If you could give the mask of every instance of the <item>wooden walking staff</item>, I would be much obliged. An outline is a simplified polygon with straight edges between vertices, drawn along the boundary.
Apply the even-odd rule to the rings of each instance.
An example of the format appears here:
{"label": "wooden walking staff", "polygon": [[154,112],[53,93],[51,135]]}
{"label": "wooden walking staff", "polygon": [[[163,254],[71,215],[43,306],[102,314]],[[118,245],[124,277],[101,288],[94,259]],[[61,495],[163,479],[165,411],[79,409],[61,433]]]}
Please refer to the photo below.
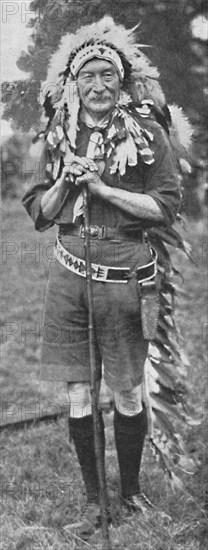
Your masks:
{"label": "wooden walking staff", "polygon": [[97,369],[95,350],[94,316],[93,307],[92,280],[92,276],[90,250],[90,228],[88,192],[87,184],[83,188],[84,223],[85,249],[86,273],[87,296],[88,306],[88,325],[89,347],[90,360],[91,382],[92,412],[93,417],[94,439],[96,462],[99,483],[100,495],[101,522],[102,526],[103,542],[103,550],[111,550],[111,545],[109,536],[107,506],[106,497],[107,492],[103,454],[101,429],[99,415],[99,389],[100,381],[98,376]]}
{"label": "wooden walking staff", "polygon": [[[99,484],[100,496],[101,523],[103,538],[103,550],[111,550],[111,546],[109,534],[108,523],[107,498],[107,490],[105,472],[103,447],[102,434],[102,429],[100,424],[99,405],[100,372],[98,374],[98,367],[96,363],[95,342],[94,319],[93,294],[92,289],[92,272],[91,265],[90,242],[90,227],[89,204],[89,195],[88,186],[85,184],[82,191],[83,199],[84,229],[85,258],[86,266],[86,282],[87,290],[88,312],[88,327],[91,383],[92,412],[93,420],[94,440],[97,471]],[[101,158],[98,147],[99,141],[103,142],[102,136],[98,131],[91,135],[87,150],[86,157],[91,159],[98,160],[97,155],[101,161]],[[102,172],[101,165],[105,163],[104,162],[98,163],[99,169],[98,173]]]}

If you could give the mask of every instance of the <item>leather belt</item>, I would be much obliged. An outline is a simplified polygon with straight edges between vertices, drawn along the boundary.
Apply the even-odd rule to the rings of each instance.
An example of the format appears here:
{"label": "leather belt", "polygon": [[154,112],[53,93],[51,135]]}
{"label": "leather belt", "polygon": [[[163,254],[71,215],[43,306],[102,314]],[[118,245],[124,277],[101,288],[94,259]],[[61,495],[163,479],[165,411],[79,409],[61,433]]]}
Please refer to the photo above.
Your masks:
{"label": "leather belt", "polygon": [[[110,267],[91,263],[92,275],[92,279],[100,282],[121,283],[127,283],[131,277],[136,276],[138,283],[144,283],[154,280],[157,270],[156,261],[157,263],[157,254],[154,249],[151,249],[152,255],[152,261],[142,267],[138,267],[133,273],[129,267]],[[73,255],[65,249],[58,238],[55,247],[55,256],[60,263],[68,269],[79,276],[86,277],[86,266],[85,261]]]}
{"label": "leather belt", "polygon": [[[93,239],[104,240],[108,240],[131,241],[131,240],[138,241],[142,241],[143,237],[143,233],[142,229],[133,229],[135,228],[130,229],[126,228],[118,230],[119,229],[104,226],[90,225],[89,229],[90,237]],[[62,225],[60,227],[60,234],[64,235],[73,236],[78,236],[84,239],[84,225],[75,225],[71,224],[66,226]]]}

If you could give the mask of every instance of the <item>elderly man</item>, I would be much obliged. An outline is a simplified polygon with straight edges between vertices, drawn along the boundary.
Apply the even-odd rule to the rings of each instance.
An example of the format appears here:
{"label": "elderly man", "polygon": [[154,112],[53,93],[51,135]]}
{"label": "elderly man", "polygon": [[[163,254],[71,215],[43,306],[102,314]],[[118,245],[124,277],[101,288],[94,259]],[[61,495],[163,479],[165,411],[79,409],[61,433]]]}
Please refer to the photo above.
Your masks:
{"label": "elderly man", "polygon": [[[120,471],[122,503],[132,510],[140,510],[143,496],[139,484],[139,471],[147,425],[146,411],[142,401],[141,385],[148,348],[148,335],[142,326],[142,296],[150,281],[151,292],[154,287],[157,267],[155,251],[150,247],[147,237],[148,226],[173,223],[180,203],[180,194],[176,169],[169,143],[166,120],[160,107],[164,97],[157,81],[157,73],[135,43],[132,32],[115,24],[109,16],[96,24],[83,28],[74,35],[65,36],[54,58],[54,66],[59,68],[65,57],[66,65],[57,89],[47,93],[45,104],[51,119],[45,133],[45,142],[39,172],[23,199],[23,203],[34,221],[37,230],[42,231],[56,223],[59,229],[54,259],[51,264],[46,296],[42,344],[42,378],[67,381],[70,400],[69,429],[74,442],[86,489],[87,507],[81,521],[81,533],[86,532],[91,524],[97,525],[99,513],[98,505],[99,491],[94,446],[90,386],[90,370],[88,336],[88,320],[83,222],[82,185],[87,184],[90,196],[89,200],[94,318],[97,369],[101,378],[102,366],[105,380],[113,392],[115,405],[114,418],[115,440]],[[104,426],[101,414],[103,445],[104,453]],[[48,82],[54,82],[50,68]],[[165,128],[156,121],[155,112]]]}

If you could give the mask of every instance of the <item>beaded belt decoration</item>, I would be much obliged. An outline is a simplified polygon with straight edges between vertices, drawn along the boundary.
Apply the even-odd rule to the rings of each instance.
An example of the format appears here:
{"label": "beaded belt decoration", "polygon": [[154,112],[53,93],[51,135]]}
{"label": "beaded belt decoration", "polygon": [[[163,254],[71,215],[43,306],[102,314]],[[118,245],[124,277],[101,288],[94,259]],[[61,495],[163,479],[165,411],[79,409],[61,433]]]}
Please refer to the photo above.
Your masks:
{"label": "beaded belt decoration", "polygon": [[[143,283],[148,281],[152,281],[155,277],[157,269],[156,265],[157,257],[156,253],[152,248],[152,261],[145,265],[136,269],[135,272],[131,272],[129,267],[109,267],[91,263],[92,279],[100,282],[121,283],[127,283],[130,278],[135,275],[137,277],[138,283]],[[55,256],[61,264],[72,272],[82,277],[86,277],[86,265],[84,260],[80,259],[73,255],[65,249],[57,237],[55,248]]]}

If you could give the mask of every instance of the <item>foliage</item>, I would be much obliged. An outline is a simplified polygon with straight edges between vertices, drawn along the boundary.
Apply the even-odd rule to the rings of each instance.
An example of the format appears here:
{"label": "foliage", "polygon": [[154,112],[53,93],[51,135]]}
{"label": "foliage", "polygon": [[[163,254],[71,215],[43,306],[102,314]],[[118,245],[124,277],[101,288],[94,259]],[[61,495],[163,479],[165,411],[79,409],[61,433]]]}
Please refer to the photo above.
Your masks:
{"label": "foliage", "polygon": [[[5,118],[13,117],[17,125],[27,130],[38,125],[40,116],[37,100],[40,82],[45,80],[51,54],[56,50],[62,36],[68,32],[73,31],[79,26],[100,18],[107,13],[113,16],[116,22],[125,22],[127,27],[135,26],[135,22],[141,21],[141,26],[138,32],[138,41],[152,45],[148,50],[148,55],[161,71],[161,81],[169,103],[176,102],[187,110],[202,114],[203,107],[200,68],[206,55],[198,41],[192,41],[190,23],[196,14],[204,12],[205,6],[203,1],[181,0],[167,1],[156,0],[145,2],[141,0],[119,1],[112,2],[108,0],[104,3],[100,0],[81,1],[77,0],[70,1],[64,0],[46,0],[40,4],[39,0],[31,2],[31,9],[35,14],[35,18],[31,20],[29,24],[32,28],[33,45],[29,46],[28,51],[22,53],[17,63],[19,69],[28,72],[28,79],[24,82],[14,83],[14,90],[7,93],[8,84],[3,82],[3,100],[6,104],[5,113]],[[15,111],[14,106],[17,100],[19,94],[18,104],[21,108]],[[200,64],[199,61],[199,48],[200,50]],[[23,117],[23,111],[27,115]],[[24,89],[20,91],[21,85]]]}
{"label": "foliage", "polygon": [[1,151],[1,169],[2,191],[2,197],[20,197],[23,192],[23,187],[29,175],[31,175],[33,167],[32,162],[29,158],[28,152],[31,142],[31,138],[26,134],[19,132],[15,132],[9,139],[2,144]]}
{"label": "foliage", "polygon": [[[188,115],[196,130],[196,135],[203,129],[204,123],[205,102],[203,94],[207,72],[206,63],[206,48],[203,42],[191,36],[191,21],[198,15],[206,13],[206,2],[202,0],[116,0],[112,4],[111,0],[55,0],[34,0],[31,4],[30,8],[36,16],[30,20],[29,25],[32,30],[32,38],[33,44],[29,46],[27,51],[23,52],[17,62],[18,68],[28,73],[28,79],[11,83],[6,82],[2,83],[2,100],[5,105],[4,118],[14,120],[16,127],[26,131],[32,129],[36,132],[40,130],[41,109],[38,101],[41,82],[45,80],[51,55],[56,50],[63,35],[69,32],[73,32],[80,26],[98,20],[107,13],[113,16],[116,22],[125,22],[126,27],[133,27],[137,22],[141,22],[138,32],[138,41],[149,44],[148,55],[154,64],[158,67],[161,74],[161,83],[167,98],[168,103],[176,103],[181,106]],[[203,190],[207,192],[204,169],[201,165],[201,146],[198,151],[194,149],[193,169],[193,177],[186,176],[185,184],[188,190],[185,194],[184,204],[188,213],[196,217],[201,215],[200,203],[204,200]],[[200,191],[198,196],[198,186]]]}

